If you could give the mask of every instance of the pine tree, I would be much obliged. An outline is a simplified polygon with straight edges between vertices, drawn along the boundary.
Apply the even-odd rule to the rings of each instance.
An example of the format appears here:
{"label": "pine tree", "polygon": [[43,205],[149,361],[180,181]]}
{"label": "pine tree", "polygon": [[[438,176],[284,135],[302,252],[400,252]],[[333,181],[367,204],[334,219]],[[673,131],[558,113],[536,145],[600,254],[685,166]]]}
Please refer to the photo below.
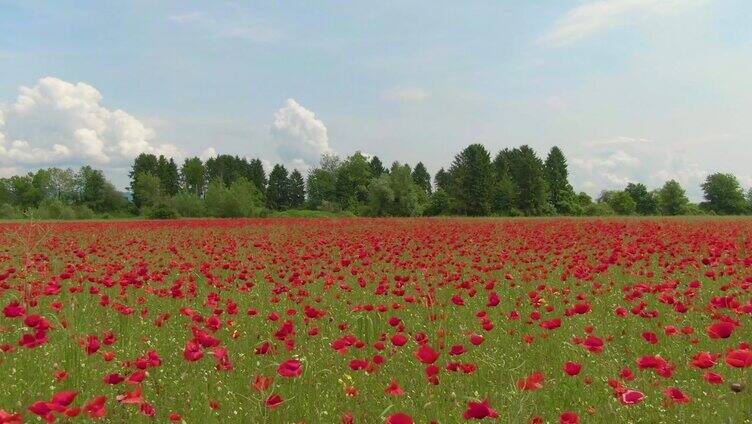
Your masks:
{"label": "pine tree", "polygon": [[305,201],[305,183],[303,178],[300,172],[296,169],[290,174],[289,181],[289,206],[294,209],[300,208],[304,205]]}
{"label": "pine tree", "polygon": [[434,180],[436,188],[444,190],[446,192],[448,192],[450,187],[450,176],[448,172],[442,167],[435,175]]}
{"label": "pine tree", "polygon": [[548,202],[556,208],[559,213],[569,210],[568,204],[572,199],[574,195],[574,191],[568,180],[568,169],[566,159],[562,151],[556,146],[551,148],[544,165],[546,181],[548,185]]}
{"label": "pine tree", "polygon": [[248,178],[257,188],[261,193],[265,193],[267,183],[267,179],[263,165],[260,159],[252,159],[249,164],[249,173]]}
{"label": "pine tree", "polygon": [[373,178],[377,178],[381,176],[386,170],[383,165],[381,161],[377,156],[373,156],[370,161],[369,164],[371,169],[371,173]]}
{"label": "pine tree", "polygon": [[413,170],[411,175],[413,180],[417,185],[419,187],[425,191],[425,193],[430,195],[432,190],[431,187],[431,178],[426,168],[422,162],[418,162]]}
{"label": "pine tree", "polygon": [[510,150],[509,159],[510,173],[516,188],[517,208],[527,215],[539,215],[549,213],[551,206],[548,202],[547,185],[545,177],[544,165],[533,149],[526,145]]}
{"label": "pine tree", "polygon": [[172,158],[168,159],[162,155],[160,155],[158,161],[158,173],[157,175],[160,179],[164,193],[169,196],[172,196],[178,193],[180,187],[179,178],[179,174],[177,166],[175,162]]}
{"label": "pine tree", "polygon": [[496,213],[505,214],[511,214],[516,207],[516,187],[510,173],[510,155],[511,151],[508,149],[504,149],[498,153],[494,159],[493,166],[495,175],[495,179],[493,199],[493,209]]}
{"label": "pine tree", "polygon": [[482,144],[472,144],[456,156],[449,171],[451,178],[450,192],[456,201],[456,206],[460,213],[473,216],[488,215],[491,211],[494,176],[489,153]]}
{"label": "pine tree", "polygon": [[279,164],[276,164],[269,176],[266,197],[267,206],[271,209],[276,210],[284,210],[288,208],[290,198],[289,189],[290,185],[288,176],[288,172],[284,166]]}

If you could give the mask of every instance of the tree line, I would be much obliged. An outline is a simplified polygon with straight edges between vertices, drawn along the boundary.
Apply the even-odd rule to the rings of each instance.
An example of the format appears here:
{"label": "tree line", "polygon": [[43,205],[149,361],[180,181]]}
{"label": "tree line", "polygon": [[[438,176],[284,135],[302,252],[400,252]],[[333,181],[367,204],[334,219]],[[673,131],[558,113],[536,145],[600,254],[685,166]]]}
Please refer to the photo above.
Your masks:
{"label": "tree line", "polygon": [[568,164],[563,151],[554,145],[544,159],[527,145],[500,150],[494,157],[482,144],[471,144],[457,154],[446,169],[442,168],[432,177],[422,162],[413,165],[395,162],[387,168],[377,156],[368,157],[359,152],[344,158],[326,154],[305,177],[296,169],[290,171],[282,164],[275,164],[267,175],[261,160],[224,154],[205,160],[195,157],[185,159],[180,165],[172,158],[143,153],[134,159],[129,174],[129,194],[119,193],[100,171],[84,165],[80,170],[49,168],[24,175],[0,179],[0,217],[13,218],[35,213],[37,217],[58,219],[137,215],[154,218],[193,217],[254,217],[296,211],[319,211],[323,213],[365,216],[427,216],[450,215],[479,216],[554,216],[746,214],[752,212],[752,188],[745,193],[736,177],[727,173],[710,174],[701,185],[705,200],[697,205],[688,201],[684,188],[673,179],[652,191],[640,182],[629,183],[621,190],[605,190],[594,200],[586,192],[575,192],[569,181]]}

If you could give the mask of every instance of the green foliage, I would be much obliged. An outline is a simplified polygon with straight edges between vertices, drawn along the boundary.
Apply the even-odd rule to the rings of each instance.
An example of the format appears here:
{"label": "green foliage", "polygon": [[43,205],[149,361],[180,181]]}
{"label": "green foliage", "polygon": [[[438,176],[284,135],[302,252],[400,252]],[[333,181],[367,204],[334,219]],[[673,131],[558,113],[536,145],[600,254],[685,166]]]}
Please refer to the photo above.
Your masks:
{"label": "green foliage", "polygon": [[[77,204],[72,206],[72,208],[76,218],[80,220],[92,219],[96,217],[96,213],[88,207],[84,205]],[[100,217],[107,217],[107,214],[104,214]]]}
{"label": "green foliage", "polygon": [[453,209],[451,196],[442,188],[437,188],[432,194],[424,211],[424,215],[429,216],[450,215]]}
{"label": "green foliage", "polygon": [[550,203],[548,203],[548,192],[544,169],[544,165],[533,149],[526,145],[510,150],[508,157],[509,172],[514,182],[516,189],[516,202],[517,208],[527,215],[542,215],[551,208]]}
{"label": "green foliage", "polygon": [[211,181],[219,180],[227,187],[240,177],[244,175],[245,166],[249,164],[245,160],[235,156],[225,154],[212,158],[208,159],[205,164],[206,170],[207,180]]}
{"label": "green foliage", "polygon": [[336,201],[336,174],[340,164],[339,157],[332,155],[323,155],[321,159],[319,167],[312,169],[309,173],[306,182],[306,190],[308,198],[308,208],[315,209],[332,211],[340,209]]}
{"label": "green foliage", "polygon": [[635,203],[635,212],[641,215],[654,215],[658,213],[658,204],[656,196],[652,193],[648,191],[646,186],[641,183],[633,184],[635,183],[629,183],[626,187],[624,191],[629,194]]}
{"label": "green foliage", "polygon": [[608,203],[592,203],[584,208],[584,215],[589,216],[609,216],[615,214],[614,210],[610,207]]}
{"label": "green foliage", "polygon": [[593,203],[591,196],[584,192],[581,192],[576,195],[574,201],[580,206],[584,208],[588,207],[589,206]]}
{"label": "green foliage", "polygon": [[136,182],[139,175],[146,173],[153,175],[159,175],[158,160],[156,156],[152,154],[141,153],[140,155],[135,158],[129,176],[131,180],[130,189],[133,193],[133,201],[137,209],[143,206],[143,200],[136,191]]}
{"label": "green foliage", "polygon": [[695,203],[688,203],[683,210],[683,215],[694,216],[702,216],[711,214],[713,216],[714,212],[706,210],[699,205]]}
{"label": "green foliage", "polygon": [[143,208],[147,208],[162,202],[165,196],[163,191],[161,182],[158,176],[149,172],[142,172],[136,176],[132,187],[134,199],[138,198],[140,207]]}
{"label": "green foliage", "polygon": [[0,206],[0,219],[19,219],[23,217],[23,215],[20,210],[12,205],[7,203],[2,203]]}
{"label": "green foliage", "polygon": [[35,216],[39,219],[71,220],[76,218],[76,213],[70,206],[58,199],[44,199],[40,204],[36,211]]}
{"label": "green foliage", "polygon": [[378,178],[371,181],[368,190],[368,213],[374,216],[415,216],[420,215],[427,200],[427,193],[415,181],[408,165],[395,162],[392,166],[388,174],[383,174]]}
{"label": "green foliage", "polygon": [[295,209],[301,208],[305,202],[305,183],[303,178],[300,172],[296,169],[290,174],[289,181],[289,207]]}
{"label": "green foliage", "polygon": [[377,178],[387,171],[383,165],[381,161],[377,156],[373,156],[369,163],[371,170],[371,174],[373,178]]}
{"label": "green foliage", "polygon": [[[544,164],[544,173],[548,189],[548,200],[550,204],[555,206],[558,212],[567,214],[571,212],[570,201],[574,195],[574,191],[568,180],[568,169],[566,159],[562,151],[556,146],[551,148]],[[561,208],[568,209],[566,211]]]}
{"label": "green foliage", "polygon": [[183,186],[186,190],[199,196],[203,195],[205,190],[206,170],[204,165],[200,158],[195,157],[185,159],[180,171],[180,176]]}
{"label": "green foliage", "polygon": [[436,189],[441,189],[447,192],[450,190],[450,186],[451,178],[448,172],[444,168],[440,168],[435,175],[434,180],[435,185]]}
{"label": "green foliage", "polygon": [[708,176],[701,186],[703,190],[705,199],[703,207],[717,214],[723,215],[736,214],[742,214],[748,211],[748,205],[741,187],[737,179],[733,174],[725,173],[716,173]]}
{"label": "green foliage", "polygon": [[161,154],[158,159],[157,170],[157,175],[161,182],[163,191],[166,195],[171,196],[176,195],[180,188],[180,182],[179,173],[176,164],[172,158],[168,159]]}
{"label": "green foliage", "polygon": [[350,156],[337,167],[335,175],[335,189],[336,197],[340,204],[342,210],[348,210],[356,213],[361,206],[367,202],[368,194],[368,186],[371,180],[371,166],[367,159],[359,152]]}
{"label": "green foliage", "polygon": [[625,191],[617,191],[612,194],[609,198],[607,203],[616,214],[623,215],[631,215],[635,213],[636,209],[636,203],[629,193]]}
{"label": "green foliage", "polygon": [[432,190],[431,183],[431,177],[427,170],[425,166],[422,162],[418,162],[412,172],[412,178],[416,185],[423,190],[426,194],[430,194]]}
{"label": "green foliage", "polygon": [[[106,180],[101,170],[95,170],[88,166],[83,166],[79,172],[77,177],[81,186],[80,193],[80,203],[99,213],[118,211],[126,209],[128,204],[127,200],[110,182]],[[139,194],[144,195],[144,191]],[[144,199],[148,201],[151,199]]]}
{"label": "green foliage", "polygon": [[517,187],[511,175],[511,166],[510,162],[511,158],[509,149],[503,149],[494,157],[493,165],[495,180],[493,198],[493,210],[496,214],[507,215],[511,215],[513,209],[517,208]]}
{"label": "green foliage", "polygon": [[247,177],[256,187],[262,194],[266,192],[267,183],[267,179],[263,164],[261,160],[256,158],[250,161],[248,167]]}
{"label": "green foliage", "polygon": [[686,207],[689,202],[684,190],[678,182],[674,180],[670,180],[658,191],[657,198],[660,212],[664,215],[680,215],[684,213]]}
{"label": "green foliage", "polygon": [[290,204],[290,196],[291,186],[287,169],[282,165],[276,164],[269,176],[268,186],[266,193],[266,203],[268,208],[272,210],[284,210],[289,208]]}
{"label": "green foliage", "polygon": [[262,212],[262,205],[261,194],[254,184],[242,177],[240,177],[228,188],[218,179],[211,182],[208,187],[204,201],[207,212],[209,216],[225,218],[232,217],[248,217],[259,216]]}
{"label": "green foliage", "polygon": [[451,181],[450,192],[455,201],[455,205],[459,213],[472,216],[488,215],[492,209],[492,205],[494,185],[494,174],[489,153],[482,144],[471,144],[456,156],[449,171]]}
{"label": "green foliage", "polygon": [[186,191],[181,191],[171,199],[172,206],[181,217],[199,217],[206,216],[206,209],[202,198],[194,192]]}
{"label": "green foliage", "polygon": [[144,216],[149,219],[174,219],[179,217],[178,213],[174,207],[168,202],[163,199],[157,203],[146,207],[144,212]]}

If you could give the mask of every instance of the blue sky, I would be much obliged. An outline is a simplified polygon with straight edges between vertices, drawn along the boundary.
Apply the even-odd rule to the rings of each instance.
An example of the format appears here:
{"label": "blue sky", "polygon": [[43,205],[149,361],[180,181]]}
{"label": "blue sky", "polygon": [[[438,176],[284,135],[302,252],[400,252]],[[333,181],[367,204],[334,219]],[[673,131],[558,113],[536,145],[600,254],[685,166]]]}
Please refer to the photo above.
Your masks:
{"label": "blue sky", "polygon": [[432,172],[450,163],[454,154],[471,142],[482,142],[495,154],[500,148],[530,143],[543,156],[552,145],[559,145],[569,157],[571,179],[576,189],[593,193],[639,180],[654,188],[672,177],[683,183],[694,199],[699,198],[699,182],[711,171],[734,171],[748,188],[751,184],[752,134],[752,3],[741,0],[482,1],[473,2],[399,1],[367,2],[210,2],[0,1],[0,175],[46,166],[75,166],[87,162],[105,170],[121,188],[128,184],[125,175],[129,161],[137,151],[165,152],[180,157],[229,153],[257,157],[306,170],[323,151],[347,155],[357,150],[378,155],[385,161],[424,162]]}

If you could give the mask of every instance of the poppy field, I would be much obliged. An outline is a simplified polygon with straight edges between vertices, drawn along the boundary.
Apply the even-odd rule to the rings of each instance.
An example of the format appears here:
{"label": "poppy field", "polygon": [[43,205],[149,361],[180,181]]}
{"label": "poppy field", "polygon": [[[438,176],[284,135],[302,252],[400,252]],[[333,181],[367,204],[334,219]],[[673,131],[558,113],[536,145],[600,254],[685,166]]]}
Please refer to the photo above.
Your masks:
{"label": "poppy field", "polygon": [[42,422],[329,423],[438,423],[483,422],[518,423],[752,423],[752,221],[739,219],[235,219],[203,220],[0,224],[0,423]]}

